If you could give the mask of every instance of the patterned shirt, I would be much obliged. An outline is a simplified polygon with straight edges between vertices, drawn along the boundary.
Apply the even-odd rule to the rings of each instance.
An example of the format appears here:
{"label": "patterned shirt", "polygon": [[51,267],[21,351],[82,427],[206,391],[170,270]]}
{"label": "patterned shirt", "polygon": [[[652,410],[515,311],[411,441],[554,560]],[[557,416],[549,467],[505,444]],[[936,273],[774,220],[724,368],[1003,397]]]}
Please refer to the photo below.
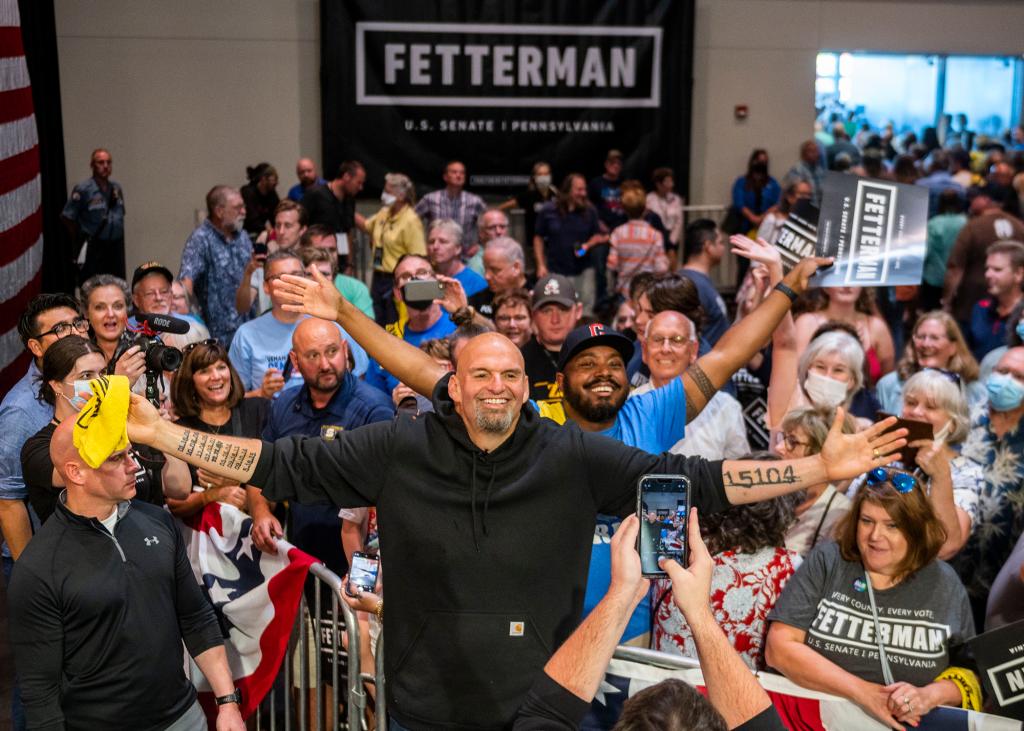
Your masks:
{"label": "patterned shirt", "polygon": [[186,243],[182,256],[180,278],[190,278],[205,321],[212,336],[227,347],[238,327],[247,319],[238,313],[235,306],[235,294],[244,274],[246,266],[252,256],[252,243],[247,233],[242,231],[229,240],[207,219],[193,231]]}
{"label": "patterned shirt", "polygon": [[662,273],[668,271],[669,263],[664,248],[663,235],[644,220],[632,220],[612,230],[610,241],[610,249],[607,261],[608,270],[617,272],[616,291],[624,296],[628,297],[631,280],[637,274],[643,272]]}
{"label": "patterned shirt", "polygon": [[455,198],[449,196],[445,188],[428,194],[422,198],[416,206],[415,211],[422,221],[424,230],[427,231],[432,221],[436,220],[451,219],[458,223],[463,229],[463,240],[462,244],[464,253],[477,241],[477,220],[487,207],[479,196],[462,190]]}
{"label": "patterned shirt", "polygon": [[[752,554],[725,551],[714,555],[710,602],[714,617],[743,661],[753,669],[764,669],[764,647],[768,624],[766,618],[801,560],[797,554],[784,548],[765,547]],[[691,630],[671,598],[671,581],[657,580],[655,594],[659,599],[668,592],[657,608],[654,629],[654,649],[697,659],[696,647]]]}
{"label": "patterned shirt", "polygon": [[996,575],[1008,558],[1017,540],[1024,530],[1024,431],[1019,424],[1000,438],[991,430],[989,410],[980,406],[972,415],[972,427],[962,451],[963,455],[981,464],[984,475],[976,515],[972,515],[972,532],[968,542],[952,562],[971,596],[981,598],[986,596]]}

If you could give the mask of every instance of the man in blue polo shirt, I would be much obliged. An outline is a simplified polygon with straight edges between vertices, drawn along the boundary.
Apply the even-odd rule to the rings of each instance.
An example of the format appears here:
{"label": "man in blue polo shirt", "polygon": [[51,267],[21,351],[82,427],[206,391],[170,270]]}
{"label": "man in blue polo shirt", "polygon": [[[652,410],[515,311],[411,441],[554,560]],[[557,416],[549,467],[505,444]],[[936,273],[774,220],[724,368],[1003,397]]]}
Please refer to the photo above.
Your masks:
{"label": "man in blue polo shirt", "polygon": [[456,279],[461,283],[468,298],[487,288],[487,281],[479,274],[466,266],[461,259],[462,251],[463,229],[458,223],[450,219],[439,219],[431,222],[427,235],[427,251],[429,259],[436,273]]}
{"label": "man in blue polo shirt", "polygon": [[[320,436],[331,440],[342,430],[348,430],[374,422],[389,420],[395,415],[391,399],[358,379],[348,368],[347,345],[336,323],[309,317],[298,323],[292,337],[292,349],[289,356],[296,371],[301,374],[303,386],[283,392],[273,403],[263,434],[264,439],[271,441],[288,436]],[[340,523],[337,508],[331,505],[300,505],[296,503],[290,506],[289,538],[294,544],[318,558],[339,575],[345,575],[346,565],[340,542]],[[255,545],[263,551],[276,552],[272,538],[282,535],[281,525],[272,514],[270,506],[257,488],[247,488],[253,523],[252,539]]]}

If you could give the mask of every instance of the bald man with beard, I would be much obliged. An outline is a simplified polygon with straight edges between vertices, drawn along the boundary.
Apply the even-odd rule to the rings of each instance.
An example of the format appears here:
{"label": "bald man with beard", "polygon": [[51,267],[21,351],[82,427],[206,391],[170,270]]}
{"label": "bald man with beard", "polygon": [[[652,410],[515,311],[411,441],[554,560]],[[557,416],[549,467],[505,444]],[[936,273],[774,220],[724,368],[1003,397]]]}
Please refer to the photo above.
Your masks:
{"label": "bald man with beard", "polygon": [[88,466],[73,445],[74,421],[66,420],[56,428],[50,447],[51,460],[66,485],[51,518],[32,539],[16,565],[9,590],[11,637],[29,728],[88,730],[106,728],[160,729],[197,731],[208,728],[193,685],[184,675],[181,651],[183,642],[218,697],[217,731],[245,731],[218,623],[192,572],[181,536],[170,514],[145,502],[133,501],[138,465],[127,448],[114,451],[97,469]]}
{"label": "bald man with beard", "polygon": [[[469,729],[501,729],[510,726],[520,704],[551,653],[568,637],[579,620],[597,512],[626,516],[635,509],[637,480],[646,473],[683,474],[690,479],[693,505],[708,513],[790,492],[824,480],[853,476],[891,461],[905,434],[899,431],[881,436],[893,419],[851,436],[834,430],[820,455],[788,462],[715,462],[666,454],[652,455],[603,436],[541,418],[527,402],[528,389],[521,353],[506,337],[491,332],[469,341],[454,373],[437,378],[432,390],[435,412],[341,432],[333,441],[293,438],[268,443],[194,432],[163,421],[145,399],[133,399],[129,419],[129,436],[242,482],[261,487],[267,499],[312,502],[327,499],[341,507],[377,506],[381,554],[387,557],[385,659],[389,711],[400,729],[425,729],[455,725]],[[286,277],[280,287],[297,312],[343,321],[389,370],[420,351],[388,334],[344,300],[324,277],[312,280]],[[426,368],[411,386],[421,389],[437,372]]]}

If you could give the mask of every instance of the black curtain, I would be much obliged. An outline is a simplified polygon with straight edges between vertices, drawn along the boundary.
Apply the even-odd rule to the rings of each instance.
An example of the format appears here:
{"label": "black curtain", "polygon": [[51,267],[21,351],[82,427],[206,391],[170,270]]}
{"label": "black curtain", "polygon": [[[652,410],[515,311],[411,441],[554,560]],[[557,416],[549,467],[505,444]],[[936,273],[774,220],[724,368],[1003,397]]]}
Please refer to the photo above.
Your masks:
{"label": "black curtain", "polygon": [[44,244],[43,259],[42,290],[48,292],[64,291],[73,293],[75,282],[70,240],[60,221],[60,215],[68,194],[66,179],[55,13],[53,0],[18,0],[22,35],[27,67],[30,75],[33,101],[39,140]]}

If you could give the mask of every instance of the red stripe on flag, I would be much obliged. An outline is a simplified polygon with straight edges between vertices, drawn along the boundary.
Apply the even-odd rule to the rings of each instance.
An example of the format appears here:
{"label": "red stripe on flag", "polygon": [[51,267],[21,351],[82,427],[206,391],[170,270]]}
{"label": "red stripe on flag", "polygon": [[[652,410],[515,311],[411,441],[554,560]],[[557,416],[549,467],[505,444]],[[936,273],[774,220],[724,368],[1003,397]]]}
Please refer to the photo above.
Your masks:
{"label": "red stripe on flag", "polygon": [[32,280],[26,283],[24,287],[13,297],[2,302],[0,309],[0,333],[5,333],[16,327],[21,315],[27,308],[29,301],[41,290],[41,268]]}
{"label": "red stripe on flag", "polygon": [[19,257],[38,240],[41,233],[42,214],[40,207],[32,214],[10,229],[0,232],[0,266],[5,266]]}
{"label": "red stripe on flag", "polygon": [[9,122],[32,115],[34,110],[31,90],[30,86],[21,88],[0,92],[0,124]]}
{"label": "red stripe on flag", "polygon": [[[40,173],[39,147],[36,145],[21,153],[5,159],[0,164],[0,196],[16,189],[29,182]],[[0,110],[2,107],[2,95],[0,95]]]}
{"label": "red stripe on flag", "polygon": [[771,691],[767,691],[784,725],[791,731],[827,731],[820,717],[820,702],[816,699],[800,697]]}
{"label": "red stripe on flag", "polygon": [[4,58],[24,56],[24,50],[20,26],[2,26],[0,29],[0,58]]}

